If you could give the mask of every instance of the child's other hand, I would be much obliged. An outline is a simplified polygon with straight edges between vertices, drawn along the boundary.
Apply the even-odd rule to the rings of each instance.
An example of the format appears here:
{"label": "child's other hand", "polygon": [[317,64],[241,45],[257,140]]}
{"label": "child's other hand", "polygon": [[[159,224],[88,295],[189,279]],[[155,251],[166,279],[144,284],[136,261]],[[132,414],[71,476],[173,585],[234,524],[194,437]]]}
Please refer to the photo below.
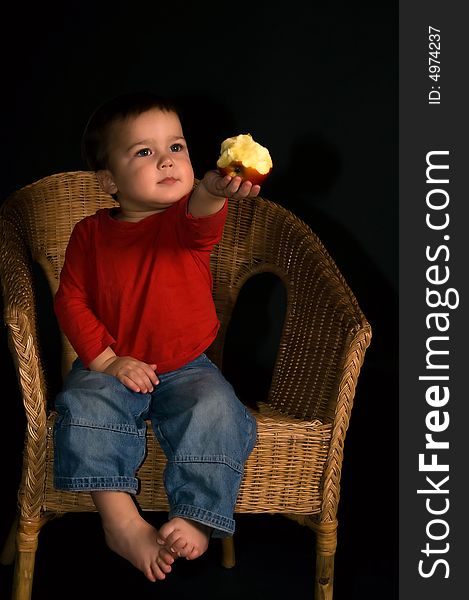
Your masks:
{"label": "child's other hand", "polygon": [[128,356],[122,357],[115,356],[107,361],[103,366],[102,372],[114,376],[124,385],[134,392],[151,393],[156,385],[158,385],[159,381],[156,371],[157,364],[148,364]]}
{"label": "child's other hand", "polygon": [[227,197],[238,200],[248,197],[257,197],[261,189],[259,185],[254,185],[249,181],[242,181],[242,178],[238,176],[234,177],[226,176],[221,176],[217,170],[212,170],[207,172],[201,182],[205,187],[209,193],[216,196]]}

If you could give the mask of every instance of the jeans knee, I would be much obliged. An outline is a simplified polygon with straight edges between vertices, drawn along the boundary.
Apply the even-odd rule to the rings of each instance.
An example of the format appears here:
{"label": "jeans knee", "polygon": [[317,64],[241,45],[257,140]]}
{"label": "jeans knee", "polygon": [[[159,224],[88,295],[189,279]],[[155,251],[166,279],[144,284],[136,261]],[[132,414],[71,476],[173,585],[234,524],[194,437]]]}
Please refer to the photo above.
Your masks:
{"label": "jeans knee", "polygon": [[55,406],[59,416],[78,421],[82,419],[95,424],[132,424],[139,423],[148,416],[151,398],[150,394],[138,394],[128,389],[114,377],[90,371],[84,370],[78,374],[73,375],[56,398]]}
{"label": "jeans knee", "polygon": [[199,396],[193,408],[193,418],[203,426],[219,431],[224,430],[230,432],[239,425],[243,428],[246,421],[249,417],[246,413],[246,408],[237,397],[229,384],[226,386],[206,390],[204,394]]}

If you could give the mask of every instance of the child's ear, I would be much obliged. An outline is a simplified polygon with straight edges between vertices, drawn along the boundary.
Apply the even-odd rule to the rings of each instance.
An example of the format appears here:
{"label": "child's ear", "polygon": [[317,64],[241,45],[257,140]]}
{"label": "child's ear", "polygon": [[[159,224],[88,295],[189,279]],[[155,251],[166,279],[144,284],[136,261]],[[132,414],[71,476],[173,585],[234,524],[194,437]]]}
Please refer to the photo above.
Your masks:
{"label": "child's ear", "polygon": [[96,173],[99,184],[102,190],[106,193],[110,195],[116,194],[118,190],[117,186],[114,181],[112,175],[109,170],[100,170],[96,172]]}

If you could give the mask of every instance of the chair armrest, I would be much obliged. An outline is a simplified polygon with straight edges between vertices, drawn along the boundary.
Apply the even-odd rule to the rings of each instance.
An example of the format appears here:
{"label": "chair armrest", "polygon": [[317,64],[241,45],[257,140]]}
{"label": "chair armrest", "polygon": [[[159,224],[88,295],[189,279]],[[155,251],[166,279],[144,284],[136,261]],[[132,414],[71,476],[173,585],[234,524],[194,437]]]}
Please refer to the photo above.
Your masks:
{"label": "chair armrest", "polygon": [[12,222],[0,215],[0,275],[4,306],[4,321],[8,328],[8,338],[9,348],[12,355],[29,426],[35,429],[45,427],[46,415],[46,385],[40,358],[36,325],[36,304],[33,289],[33,279],[31,267],[31,260],[27,249],[17,228]]}
{"label": "chair armrest", "polygon": [[224,340],[239,292],[250,278],[258,274],[268,272],[278,277],[285,287],[287,301],[283,326],[267,402],[276,410],[284,414],[308,420],[317,419],[324,423],[333,423],[338,399],[347,386],[353,391],[358,369],[350,369],[350,359],[361,366],[365,349],[369,343],[371,330],[351,290],[319,238],[306,223],[280,205],[260,197],[229,203],[228,217],[221,243],[213,251],[211,263],[214,280],[214,298],[221,325],[219,334],[210,350],[217,365],[222,363]]}
{"label": "chair armrest", "polygon": [[284,260],[285,265],[296,263],[294,267],[278,272],[287,290],[287,303],[285,319],[270,391],[269,402],[276,409],[296,417],[311,419],[317,418],[324,422],[333,422],[339,400],[345,391],[352,400],[361,365],[371,338],[371,329],[352,292],[327,251],[314,233],[305,226],[296,235],[302,236],[301,242],[297,242],[296,256]]}

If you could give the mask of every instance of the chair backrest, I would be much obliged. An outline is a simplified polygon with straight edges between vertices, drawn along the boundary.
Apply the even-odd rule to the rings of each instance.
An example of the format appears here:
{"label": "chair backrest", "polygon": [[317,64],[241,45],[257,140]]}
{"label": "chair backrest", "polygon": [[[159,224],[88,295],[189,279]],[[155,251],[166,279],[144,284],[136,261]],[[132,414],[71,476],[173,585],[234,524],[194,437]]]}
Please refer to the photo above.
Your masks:
{"label": "chair backrest", "polygon": [[[285,286],[287,295],[286,313],[268,400],[272,407],[289,414],[332,421],[335,409],[334,402],[342,375],[341,364],[354,341],[361,332],[370,328],[353,294],[319,239],[307,225],[286,209],[263,198],[230,201],[228,217],[223,237],[211,256],[214,287],[213,294],[221,324],[220,333],[210,351],[212,358],[220,365],[228,324],[240,290],[249,278],[258,273],[269,272],[278,276]],[[21,303],[21,291],[12,282],[18,270],[25,271],[30,260],[42,266],[52,292],[56,291],[69,237],[76,222],[99,209],[116,205],[112,197],[102,192],[93,171],[77,171],[48,176],[13,193],[1,207],[2,233],[2,277],[6,302]],[[62,371],[67,372],[76,355],[63,335]],[[33,310],[29,294],[24,294],[25,310]],[[27,276],[33,288],[32,275]]]}

